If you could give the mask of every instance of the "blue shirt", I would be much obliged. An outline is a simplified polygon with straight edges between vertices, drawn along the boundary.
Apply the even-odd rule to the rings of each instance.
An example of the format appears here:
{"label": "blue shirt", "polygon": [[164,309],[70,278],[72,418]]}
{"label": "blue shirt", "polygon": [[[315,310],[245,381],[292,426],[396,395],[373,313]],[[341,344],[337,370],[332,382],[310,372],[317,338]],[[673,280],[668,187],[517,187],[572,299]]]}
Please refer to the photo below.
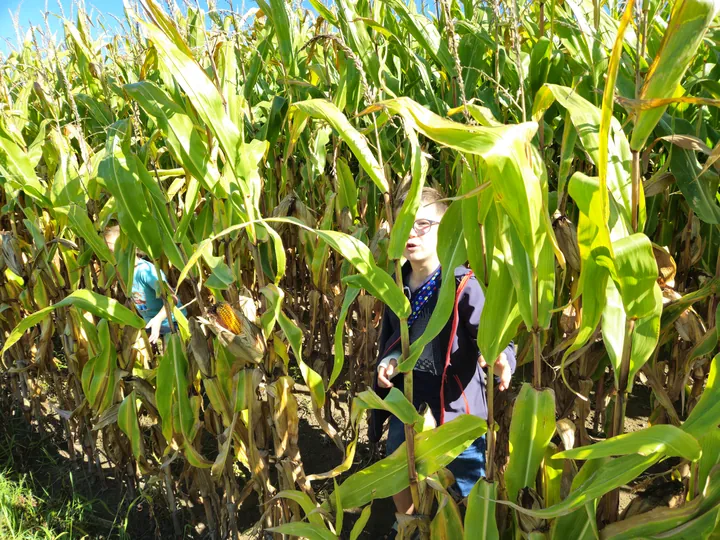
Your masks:
{"label": "blue shirt", "polygon": [[166,276],[162,272],[159,280],[157,273],[153,264],[146,260],[142,259],[136,262],[132,288],[132,294],[133,300],[138,311],[145,321],[147,322],[157,315],[163,307],[163,303],[161,295],[161,290],[160,279],[165,282],[167,282]]}

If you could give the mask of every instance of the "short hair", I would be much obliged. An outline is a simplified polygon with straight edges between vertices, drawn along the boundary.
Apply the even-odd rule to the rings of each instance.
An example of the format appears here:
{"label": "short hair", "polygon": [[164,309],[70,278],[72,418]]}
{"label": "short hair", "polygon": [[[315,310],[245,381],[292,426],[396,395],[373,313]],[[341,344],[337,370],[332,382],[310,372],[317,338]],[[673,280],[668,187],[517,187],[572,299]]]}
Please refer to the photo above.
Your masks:
{"label": "short hair", "polygon": [[[437,189],[428,186],[422,188],[421,199],[421,206],[427,206],[434,205],[439,215],[443,215],[446,211],[448,207],[447,203],[443,201],[444,197]],[[396,212],[399,211],[401,207],[404,203],[409,193],[408,190],[399,195],[396,202]]]}

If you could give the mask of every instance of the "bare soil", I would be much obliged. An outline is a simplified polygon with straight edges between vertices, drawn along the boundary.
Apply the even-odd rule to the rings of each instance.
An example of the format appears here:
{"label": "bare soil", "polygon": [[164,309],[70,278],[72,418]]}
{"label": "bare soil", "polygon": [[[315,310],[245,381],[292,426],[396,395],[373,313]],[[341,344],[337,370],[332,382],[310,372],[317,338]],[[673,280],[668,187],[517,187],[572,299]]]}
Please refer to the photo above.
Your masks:
{"label": "bare soil", "polygon": [[[131,539],[173,538],[172,518],[164,509],[162,497],[154,504],[148,499],[130,497],[127,487],[115,478],[114,471],[106,465],[102,475],[90,471],[87,464],[68,459],[67,443],[58,436],[49,434],[63,432],[55,419],[41,433],[36,426],[30,426],[18,411],[6,403],[0,405],[4,419],[0,424],[0,442],[5,442],[5,456],[0,449],[0,466],[12,469],[16,475],[31,474],[42,497],[66,498],[74,492],[90,503],[92,511],[87,514],[83,532],[90,538],[116,538],[122,527]],[[299,382],[296,387],[300,421],[299,445],[306,475],[325,472],[341,464],[343,454],[322,430],[315,420],[307,389]],[[626,432],[646,428],[650,411],[650,389],[637,382],[627,406]],[[390,530],[395,519],[392,499],[378,499],[373,502],[371,517],[361,537],[365,539],[381,537]],[[340,483],[349,475],[367,466],[384,455],[384,439],[376,446],[368,442],[366,425],[362,424],[353,468],[336,479]],[[185,538],[207,538],[202,509],[185,506],[181,512],[181,521],[185,528]],[[241,530],[245,530],[248,538],[256,536],[252,528],[260,517],[257,499],[253,493],[242,505],[238,521]],[[648,484],[654,476],[661,477],[672,463],[666,463],[649,471],[630,486],[625,486],[621,492],[621,509],[627,507],[636,496],[632,489]],[[341,431],[349,422],[348,395],[342,391],[333,404],[333,416]],[[321,500],[333,491],[333,481],[317,481],[312,485]],[[347,537],[359,514],[347,513],[342,537]],[[511,392],[516,395],[522,380],[521,373]],[[349,429],[342,433],[346,444],[352,435]],[[592,431],[594,410],[587,421],[587,427]],[[602,438],[603,434],[590,431],[593,437]],[[594,407],[594,395],[590,400]]]}

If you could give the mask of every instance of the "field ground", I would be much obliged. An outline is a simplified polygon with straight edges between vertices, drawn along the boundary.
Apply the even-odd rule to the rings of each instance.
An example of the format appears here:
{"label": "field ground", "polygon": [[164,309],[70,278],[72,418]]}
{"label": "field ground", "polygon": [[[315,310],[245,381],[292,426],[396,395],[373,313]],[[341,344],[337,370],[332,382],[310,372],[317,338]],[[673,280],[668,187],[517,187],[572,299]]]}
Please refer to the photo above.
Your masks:
{"label": "field ground", "polygon": [[[66,441],[48,432],[59,432],[58,426],[48,426],[42,434],[36,426],[30,427],[23,416],[6,402],[1,402],[3,420],[0,424],[0,537],[12,539],[77,538],[87,536],[91,538],[147,539],[172,537],[172,518],[164,508],[164,499],[153,504],[153,486],[132,498],[128,489],[115,480],[112,470],[103,468],[103,480],[85,464],[69,460]],[[314,421],[307,389],[298,383],[297,393],[300,421],[299,447],[304,460],[306,474],[324,472],[341,462],[342,455]],[[638,383],[628,405],[626,431],[637,431],[647,426],[649,389]],[[374,502],[371,518],[361,538],[376,538],[386,532],[394,521],[391,501],[381,499]],[[186,503],[181,512],[181,524],[200,523],[192,528],[186,524],[185,537],[200,539],[208,536],[201,507]],[[259,517],[257,501],[253,493],[241,507],[239,525],[249,539],[256,536],[252,528]],[[347,475],[368,465],[373,460],[373,450],[370,446],[363,426],[353,469]],[[340,409],[332,409],[338,425],[345,426],[349,417],[345,395],[340,395]],[[627,506],[634,496],[629,486],[621,491],[621,508]],[[324,486],[317,483],[313,485],[319,494],[325,494],[332,490],[332,479]],[[350,530],[354,515],[347,513],[345,530]],[[593,413],[590,414],[588,427],[592,426]],[[378,452],[383,452],[382,441]]]}

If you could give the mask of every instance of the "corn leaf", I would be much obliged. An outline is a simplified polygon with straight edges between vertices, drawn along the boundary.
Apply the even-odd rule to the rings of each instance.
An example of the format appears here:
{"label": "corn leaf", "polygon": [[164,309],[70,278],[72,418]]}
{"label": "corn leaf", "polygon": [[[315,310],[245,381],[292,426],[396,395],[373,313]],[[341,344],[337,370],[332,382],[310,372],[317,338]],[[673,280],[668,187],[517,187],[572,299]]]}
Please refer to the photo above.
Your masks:
{"label": "corn leaf", "polygon": [[700,446],[695,438],[679,428],[671,425],[654,425],[642,430],[631,433],[626,433],[588,446],[576,448],[557,453],[553,457],[554,459],[563,458],[586,460],[637,453],[644,456],[656,454],[668,457],[680,457],[696,462],[701,456],[702,452]]}
{"label": "corn leaf", "polygon": [[101,295],[89,290],[81,289],[75,291],[64,299],[46,308],[40,310],[24,318],[12,331],[7,337],[0,355],[4,353],[21,338],[26,331],[42,321],[56,309],[62,307],[73,306],[115,323],[128,325],[137,328],[143,328],[145,324],[144,320],[114,299]]}
{"label": "corn leaf", "polygon": [[144,445],[137,416],[136,401],[136,395],[134,390],[122,402],[118,411],[118,426],[126,435],[130,441],[133,455],[137,461],[143,457],[144,451]]}
{"label": "corn leaf", "polygon": [[710,371],[705,388],[700,399],[682,426],[683,430],[696,438],[699,438],[711,430],[717,428],[720,422],[720,353],[712,361]]}
{"label": "corn leaf", "polygon": [[510,428],[510,459],[505,475],[509,501],[516,501],[521,488],[534,485],[536,475],[548,445],[555,432],[555,402],[553,390],[547,389],[538,391],[525,382],[515,402]]}
{"label": "corn leaf", "polygon": [[313,118],[324,120],[338,133],[340,137],[350,148],[361,166],[382,193],[389,192],[389,185],[384,173],[372,152],[365,137],[352,126],[342,112],[331,102],[320,99],[313,99],[294,103],[292,109],[298,109]]}
{"label": "corn leaf", "polygon": [[464,540],[482,539],[491,540],[499,540],[499,536],[496,519],[496,508],[497,490],[498,486],[497,482],[490,483],[484,479],[480,479],[473,487],[467,499],[467,510],[465,515],[464,528]]}
{"label": "corn leaf", "polygon": [[[484,434],[487,428],[484,420],[471,415],[462,415],[433,430],[415,434],[415,448],[416,468],[419,478],[422,479],[444,467],[463,451],[476,439]],[[350,508],[362,506],[374,499],[388,497],[401,491],[409,485],[406,450],[406,446],[404,442],[392,455],[350,476],[339,487],[345,507]]]}

